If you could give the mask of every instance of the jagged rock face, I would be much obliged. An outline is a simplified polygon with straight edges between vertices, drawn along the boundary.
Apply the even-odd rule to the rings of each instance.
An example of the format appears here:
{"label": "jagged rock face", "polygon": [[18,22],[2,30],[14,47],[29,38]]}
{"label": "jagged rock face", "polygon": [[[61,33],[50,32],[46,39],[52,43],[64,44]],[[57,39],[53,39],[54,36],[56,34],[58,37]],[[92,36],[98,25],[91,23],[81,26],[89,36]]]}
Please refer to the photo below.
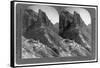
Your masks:
{"label": "jagged rock face", "polygon": [[36,23],[37,19],[37,13],[33,11],[30,9],[26,9],[24,12],[23,18],[22,22],[23,20],[23,31],[25,31],[28,27],[32,25],[33,27]]}
{"label": "jagged rock face", "polygon": [[91,34],[88,32],[88,28],[87,27],[83,21],[78,13],[74,12],[74,15],[71,14],[67,11],[62,11],[60,15],[59,28],[60,32],[59,30],[59,35],[64,38],[67,39],[69,39],[73,40],[82,46],[88,49],[90,49],[90,46],[89,46],[91,42],[90,43],[91,38]]}
{"label": "jagged rock face", "polygon": [[[75,19],[76,20],[73,15],[65,11],[61,12],[60,16],[59,27],[59,33],[49,19],[46,15],[42,10],[38,10],[40,11],[37,13],[32,10],[25,10],[25,13],[23,17],[24,19],[23,24],[24,22],[24,25],[23,30],[24,28],[22,39],[22,46],[23,46],[22,50],[23,54],[22,52],[22,57],[27,58],[36,58],[40,57],[38,58],[45,57],[68,57],[73,56],[71,57],[78,56],[85,56],[90,55],[90,54],[87,49],[82,46],[81,47],[80,40],[82,43],[84,40],[83,38],[83,41],[80,33],[80,30],[78,28],[76,29],[77,24],[76,23],[78,22],[73,20]],[[78,14],[74,15],[77,16],[77,15]],[[78,39],[79,41],[77,41]],[[80,37],[79,35],[80,34]]]}
{"label": "jagged rock face", "polygon": [[[37,36],[39,36],[36,38],[41,39],[41,41],[43,41],[43,39],[45,39],[45,37],[43,37],[44,36],[45,30],[48,28],[48,29],[51,29],[49,31],[52,30],[52,32],[54,31],[54,32],[56,32],[56,30],[55,28],[46,15],[43,11],[39,10],[38,16],[35,17],[36,18],[36,20],[34,20],[34,16],[30,20],[33,20],[31,21],[32,25],[29,26],[29,27],[28,26],[26,32],[24,34],[25,37],[27,37],[27,38],[32,38]],[[43,36],[40,36],[40,34],[43,35]],[[27,22],[27,23],[30,23],[30,22]],[[40,37],[43,37],[43,38],[40,38]],[[47,42],[47,41],[44,41],[44,42]],[[37,35],[35,36],[35,35]],[[39,38],[38,37],[39,37]]]}
{"label": "jagged rock face", "polygon": [[73,17],[70,13],[66,11],[62,11],[60,14],[59,23],[59,34],[62,35],[62,34],[65,30],[69,30],[71,28],[72,24],[75,24],[71,22],[73,21]]}
{"label": "jagged rock face", "polygon": [[[38,40],[45,45],[51,48],[52,49],[56,50],[57,51],[59,50],[57,50],[59,46],[60,46],[59,41],[59,40],[63,39],[61,37],[56,34],[56,29],[55,28],[46,15],[43,11],[39,10],[39,12],[36,20],[38,20],[34,22],[34,20],[32,17],[33,22],[32,20],[32,23],[36,23],[31,25],[26,29],[26,30],[23,35],[24,35],[25,38],[30,39],[31,38],[35,40]],[[60,55],[58,54],[59,55],[54,55],[56,56]],[[57,40],[54,40],[55,39]]]}

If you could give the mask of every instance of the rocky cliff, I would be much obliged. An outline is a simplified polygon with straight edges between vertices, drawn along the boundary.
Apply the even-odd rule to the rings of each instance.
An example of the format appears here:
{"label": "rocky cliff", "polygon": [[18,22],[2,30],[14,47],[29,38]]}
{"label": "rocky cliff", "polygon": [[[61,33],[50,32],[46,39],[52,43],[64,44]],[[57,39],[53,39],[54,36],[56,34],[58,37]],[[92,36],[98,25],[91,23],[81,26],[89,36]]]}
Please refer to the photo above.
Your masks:
{"label": "rocky cliff", "polygon": [[[71,15],[73,14],[71,14],[66,11],[62,11],[60,15],[59,28],[58,30],[55,30],[58,28],[55,28],[55,27],[51,22],[47,16],[46,13],[41,10],[40,9],[38,13],[37,13],[30,9],[26,9],[28,10],[25,10],[25,12],[23,16],[23,28],[24,32],[23,30],[22,43],[22,57],[25,58],[33,58],[50,57],[68,57],[72,56],[70,57],[79,56],[89,56],[90,54],[88,44],[87,45],[86,40],[84,43],[85,38],[84,40],[82,33],[83,35],[82,30],[81,30],[78,28],[80,27],[76,28],[81,25],[79,20],[80,18],[78,14],[78,17],[77,16],[77,14]],[[79,19],[75,19],[77,18],[79,18]],[[78,21],[78,24],[77,23]],[[59,30],[59,33],[58,31]]]}
{"label": "rocky cliff", "polygon": [[59,35],[64,38],[67,39],[69,39],[73,40],[82,46],[86,48],[90,51],[91,49],[91,45],[90,47],[91,43],[91,34],[92,33],[88,32],[92,30],[88,29],[88,27],[81,18],[79,14],[76,12],[75,11],[73,15],[71,14],[67,11],[62,11],[60,15],[59,26]]}

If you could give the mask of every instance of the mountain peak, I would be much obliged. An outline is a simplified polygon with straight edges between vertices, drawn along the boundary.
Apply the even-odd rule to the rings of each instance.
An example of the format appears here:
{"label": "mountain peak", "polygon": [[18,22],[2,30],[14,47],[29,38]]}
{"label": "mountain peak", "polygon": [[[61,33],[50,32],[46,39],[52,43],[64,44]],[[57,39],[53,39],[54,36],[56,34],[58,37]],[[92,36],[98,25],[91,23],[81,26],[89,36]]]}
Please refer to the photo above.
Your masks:
{"label": "mountain peak", "polygon": [[[38,13],[37,13],[32,10],[26,10],[25,12],[25,16],[23,20],[23,22],[25,22],[27,24],[32,23],[25,28],[28,29],[23,32],[23,36],[22,40],[24,45],[22,45],[26,48],[24,50],[26,49],[30,51],[31,53],[29,54],[32,54],[36,52],[36,54],[34,54],[34,57],[38,57],[36,55],[37,53],[39,57],[66,57],[73,56],[71,57],[78,56],[88,56],[86,48],[86,44],[84,43],[84,39],[82,33],[81,33],[80,34],[78,29],[80,28],[76,29],[78,22],[79,23],[81,23],[81,19],[78,13],[75,12],[74,15],[73,15],[67,11],[66,10],[62,10],[62,11],[59,17],[60,17],[59,24],[57,22],[56,26],[55,24],[56,28],[54,26],[51,22],[47,16],[45,12],[40,9],[39,8]],[[83,31],[86,29],[81,28],[80,29],[82,29],[84,30],[80,32],[85,32]],[[75,50],[76,52],[76,53],[74,52]],[[59,29],[58,31],[56,30]],[[59,32],[60,34],[57,33]],[[84,36],[85,38],[85,35]]]}
{"label": "mountain peak", "polygon": [[[90,38],[86,36],[88,35],[88,32],[87,32],[87,27],[83,21],[81,17],[80,14],[77,13],[75,10],[73,15],[67,11],[65,11],[66,10],[62,11],[62,13],[60,14],[60,21],[59,22],[60,25],[59,25],[59,35],[62,37],[66,39],[71,39],[71,40],[74,40],[76,42],[85,47],[85,45],[88,46],[86,45],[87,43],[86,41],[85,42],[83,41],[84,38]],[[81,35],[81,36],[78,35]],[[84,35],[84,38],[83,38]],[[80,34],[80,33],[82,33]],[[62,13],[63,13],[63,14]],[[82,34],[82,35],[81,35]],[[82,36],[82,37],[81,36]]]}
{"label": "mountain peak", "polygon": [[45,13],[40,9],[37,11],[40,13]]}
{"label": "mountain peak", "polygon": [[74,15],[80,15],[75,11],[74,11]]}

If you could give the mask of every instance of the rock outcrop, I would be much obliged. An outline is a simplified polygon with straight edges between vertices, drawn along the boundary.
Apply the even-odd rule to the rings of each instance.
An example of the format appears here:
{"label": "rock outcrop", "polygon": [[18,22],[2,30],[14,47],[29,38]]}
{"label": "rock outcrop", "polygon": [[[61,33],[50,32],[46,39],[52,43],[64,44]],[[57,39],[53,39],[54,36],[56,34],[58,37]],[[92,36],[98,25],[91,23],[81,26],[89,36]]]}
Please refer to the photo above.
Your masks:
{"label": "rock outcrop", "polygon": [[[25,13],[23,17],[24,18],[23,21],[24,26],[23,29],[22,44],[23,48],[22,46],[22,57],[25,58],[34,58],[51,57],[68,57],[73,56],[71,57],[80,56],[89,56],[90,54],[88,47],[86,49],[87,44],[84,43],[84,39],[82,34],[80,32],[82,31],[76,26],[78,26],[76,18],[77,14],[75,16],[71,14],[66,11],[61,12],[60,17],[59,25],[59,29],[57,30],[56,30],[55,26],[54,26],[46,15],[46,13],[41,10],[40,9],[38,13],[37,13],[32,10],[28,9],[29,10],[25,10]],[[75,22],[74,20],[75,18]],[[59,33],[58,31],[59,30]],[[84,44],[86,45],[83,45]]]}
{"label": "rock outcrop", "polygon": [[60,36],[66,39],[70,39],[73,40],[82,46],[86,48],[90,51],[91,49],[91,45],[90,47],[91,43],[90,40],[91,42],[91,34],[88,32],[89,30],[83,21],[80,16],[77,12],[73,12],[75,13],[73,15],[67,11],[62,11],[60,15],[59,26],[59,31],[60,29],[59,34]]}

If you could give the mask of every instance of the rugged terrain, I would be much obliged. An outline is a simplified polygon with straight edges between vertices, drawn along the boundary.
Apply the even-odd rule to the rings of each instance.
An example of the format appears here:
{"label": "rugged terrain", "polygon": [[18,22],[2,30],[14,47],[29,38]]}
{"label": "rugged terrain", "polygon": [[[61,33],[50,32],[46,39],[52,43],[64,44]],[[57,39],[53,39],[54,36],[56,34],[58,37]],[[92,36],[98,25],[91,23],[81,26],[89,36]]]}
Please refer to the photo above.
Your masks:
{"label": "rugged terrain", "polygon": [[62,10],[60,14],[58,15],[60,16],[59,23],[55,24],[56,25],[52,24],[52,23],[47,16],[46,13],[41,10],[40,9],[38,13],[37,13],[30,9],[26,9],[23,16],[23,28],[22,45],[22,58],[35,58],[52,57],[67,57],[84,56],[91,56],[91,32],[90,30],[81,18],[79,14],[76,12],[73,13],[75,14],[71,14],[67,11],[66,10]]}

